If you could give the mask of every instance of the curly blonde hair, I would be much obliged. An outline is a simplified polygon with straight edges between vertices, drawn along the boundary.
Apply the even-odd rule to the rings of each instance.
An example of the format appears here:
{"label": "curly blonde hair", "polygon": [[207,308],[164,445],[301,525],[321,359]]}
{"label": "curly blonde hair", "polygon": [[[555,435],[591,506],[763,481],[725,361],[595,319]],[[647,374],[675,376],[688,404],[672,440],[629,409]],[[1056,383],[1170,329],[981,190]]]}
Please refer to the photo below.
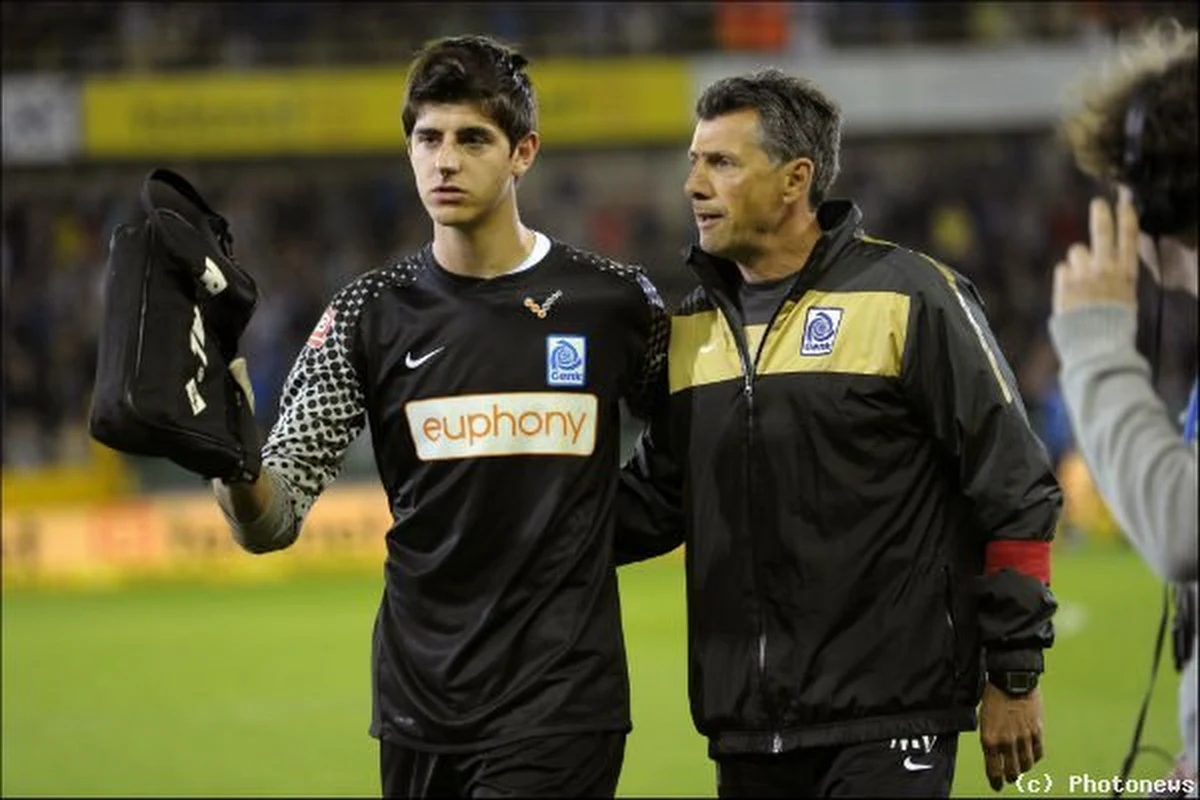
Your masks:
{"label": "curly blonde hair", "polygon": [[1125,182],[1128,177],[1125,163],[1127,110],[1136,95],[1144,104],[1146,115],[1141,154],[1149,170],[1170,182],[1170,191],[1197,192],[1197,30],[1184,28],[1176,21],[1168,18],[1139,29],[1119,43],[1113,56],[1098,69],[1090,69],[1072,88],[1074,102],[1062,121],[1058,133],[1083,173],[1102,181]]}

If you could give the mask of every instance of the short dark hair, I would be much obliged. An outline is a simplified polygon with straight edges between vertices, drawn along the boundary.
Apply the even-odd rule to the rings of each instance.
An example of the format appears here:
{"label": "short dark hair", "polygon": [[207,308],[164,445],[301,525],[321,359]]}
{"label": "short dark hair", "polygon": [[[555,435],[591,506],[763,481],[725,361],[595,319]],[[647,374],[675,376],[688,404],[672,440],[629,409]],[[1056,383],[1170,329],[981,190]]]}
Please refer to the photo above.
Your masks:
{"label": "short dark hair", "polygon": [[813,83],[772,68],[719,80],[708,87],[697,101],[695,114],[703,121],[745,109],[754,109],[758,113],[761,145],[774,162],[780,163],[803,157],[811,159],[814,166],[809,195],[810,206],[815,209],[825,198],[838,173],[842,121],[840,108]]}
{"label": "short dark hair", "polygon": [[[1098,69],[1090,68],[1073,88],[1073,106],[1064,117],[1058,131],[1082,172],[1098,180],[1137,184],[1127,161],[1127,125],[1130,107],[1136,99],[1145,114],[1140,143],[1141,168],[1153,178],[1145,189],[1190,202],[1193,210],[1198,189],[1197,56],[1197,30],[1185,30],[1176,20],[1158,20],[1126,37],[1111,58]],[[1189,227],[1195,229],[1194,218]]]}
{"label": "short dark hair", "polygon": [[402,121],[406,137],[411,136],[421,106],[430,103],[473,103],[505,133],[512,149],[537,126],[536,102],[532,84],[525,70],[528,60],[513,48],[485,36],[470,35],[438,39],[428,43],[418,52],[409,69]]}

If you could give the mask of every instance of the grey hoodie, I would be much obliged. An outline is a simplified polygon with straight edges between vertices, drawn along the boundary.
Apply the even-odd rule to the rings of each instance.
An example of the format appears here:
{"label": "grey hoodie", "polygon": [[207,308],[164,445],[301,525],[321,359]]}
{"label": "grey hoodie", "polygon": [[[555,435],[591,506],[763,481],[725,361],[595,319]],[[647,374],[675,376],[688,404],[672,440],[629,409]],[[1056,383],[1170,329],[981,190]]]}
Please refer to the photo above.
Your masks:
{"label": "grey hoodie", "polygon": [[[1100,492],[1123,531],[1148,565],[1163,579],[1180,584],[1196,598],[1198,569],[1197,476],[1197,442],[1184,443],[1179,428],[1152,387],[1150,365],[1135,349],[1136,313],[1134,308],[1113,303],[1081,308],[1050,318],[1050,333],[1061,362],[1061,385],[1077,445]],[[1197,769],[1197,651],[1195,644],[1180,683],[1179,723],[1191,772]]]}

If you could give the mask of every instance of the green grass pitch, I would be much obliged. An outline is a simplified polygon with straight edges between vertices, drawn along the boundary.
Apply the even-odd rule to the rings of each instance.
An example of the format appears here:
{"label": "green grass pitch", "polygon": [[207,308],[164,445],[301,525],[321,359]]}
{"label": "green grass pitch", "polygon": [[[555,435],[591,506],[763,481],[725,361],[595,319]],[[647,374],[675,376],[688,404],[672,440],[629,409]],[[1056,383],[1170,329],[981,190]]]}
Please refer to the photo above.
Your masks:
{"label": "green grass pitch", "polygon": [[[260,585],[159,585],[100,591],[8,592],[3,597],[2,785],[4,796],[206,796],[235,795],[378,796],[377,750],[367,735],[370,631],[381,588],[378,576],[340,576],[294,578]],[[1146,684],[1162,586],[1128,550],[1097,547],[1056,557],[1054,587],[1061,604],[1058,644],[1049,653],[1045,683],[1047,757],[1034,771],[1055,781],[1054,795],[1064,795],[1072,773],[1109,778],[1119,769]],[[622,599],[632,682],[634,723],[619,791],[623,796],[715,796],[713,769],[687,714],[682,559],[670,556],[621,571]],[[1175,752],[1179,745],[1174,709],[1177,679],[1165,654],[1143,742]],[[955,795],[989,796],[975,733],[962,737]],[[1140,758],[1135,777],[1160,777],[1169,766],[1153,754]]]}

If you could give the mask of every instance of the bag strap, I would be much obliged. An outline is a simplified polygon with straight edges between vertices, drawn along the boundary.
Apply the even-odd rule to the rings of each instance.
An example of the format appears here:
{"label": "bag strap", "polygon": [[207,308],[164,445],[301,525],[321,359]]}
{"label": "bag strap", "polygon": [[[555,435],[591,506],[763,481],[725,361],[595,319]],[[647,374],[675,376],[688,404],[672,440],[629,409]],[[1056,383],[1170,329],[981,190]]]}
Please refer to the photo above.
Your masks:
{"label": "bag strap", "polygon": [[165,168],[157,168],[150,172],[144,181],[140,196],[140,204],[148,217],[154,218],[158,211],[152,196],[152,190],[154,182],[162,183],[174,190],[201,212],[211,225],[214,234],[227,251],[232,251],[232,237],[227,220],[220,214],[211,208],[191,183],[180,174]]}
{"label": "bag strap", "polygon": [[141,194],[141,203],[147,214],[152,214],[156,209],[151,196],[151,189],[153,182],[157,181],[168,185],[192,203],[205,214],[211,216],[219,216],[207,203],[189,181],[180,174],[165,168],[155,168],[145,179]]}

